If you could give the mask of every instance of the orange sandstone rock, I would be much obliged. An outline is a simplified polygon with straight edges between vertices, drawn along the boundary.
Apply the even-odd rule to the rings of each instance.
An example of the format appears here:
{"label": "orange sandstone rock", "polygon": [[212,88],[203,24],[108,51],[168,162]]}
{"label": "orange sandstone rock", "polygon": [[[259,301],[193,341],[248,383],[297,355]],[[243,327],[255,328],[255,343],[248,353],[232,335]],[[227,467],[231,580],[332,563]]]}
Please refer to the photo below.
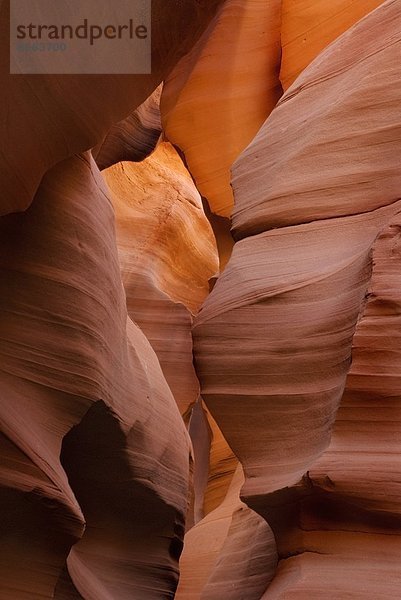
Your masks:
{"label": "orange sandstone rock", "polygon": [[176,600],[217,600],[228,593],[233,600],[239,600],[245,597],[250,600],[258,600],[275,573],[277,558],[274,538],[270,529],[263,519],[239,500],[239,493],[243,480],[242,467],[238,467],[224,501],[186,534],[184,550],[180,564],[181,576],[176,596]]}
{"label": "orange sandstone rock", "polygon": [[282,0],[282,21],[281,30],[282,56],[280,78],[284,90],[287,90],[301,72],[317,57],[322,50],[371,11],[382,4],[384,0],[315,0]]}
{"label": "orange sandstone rock", "polygon": [[205,405],[205,410],[207,421],[210,431],[211,439],[209,463],[209,469],[207,487],[205,491],[203,506],[204,514],[206,515],[218,507],[223,501],[226,496],[238,466],[238,460],[227,443],[223,435],[211,413]]}
{"label": "orange sandstone rock", "polygon": [[192,317],[208,293],[209,286],[208,281],[218,270],[217,253],[212,231],[203,211],[200,197],[189,175],[175,150],[168,143],[162,143],[151,157],[139,164],[123,162],[105,171],[104,176],[112,192],[112,199],[116,214],[117,236],[122,277],[127,296],[127,305],[130,316],[141,328],[149,340],[159,359],[164,373],[182,414],[188,417],[190,409],[199,396],[199,384],[193,368],[191,327]]}
{"label": "orange sandstone rock", "polygon": [[234,204],[230,184],[230,169],[233,162],[252,139],[276,103],[281,93],[278,77],[280,53],[280,22],[281,0],[229,0],[222,5],[217,15],[194,48],[177,66],[166,81],[162,97],[162,119],[167,138],[181,149],[200,192],[209,202],[212,212],[222,216],[230,216]]}
{"label": "orange sandstone rock", "polygon": [[401,179],[397,159],[401,151],[399,103],[401,91],[401,68],[396,58],[401,42],[401,17],[399,0],[386,3],[332,45],[302,75],[277,106],[256,137],[234,166],[233,186],[237,202],[232,221],[237,242],[231,260],[199,314],[194,326],[196,364],[204,399],[227,440],[244,467],[246,482],[242,494],[252,506],[260,506],[268,493],[295,484],[327,448],[350,364],[352,339],[371,276],[371,250],[376,237],[401,209],[399,194]]}

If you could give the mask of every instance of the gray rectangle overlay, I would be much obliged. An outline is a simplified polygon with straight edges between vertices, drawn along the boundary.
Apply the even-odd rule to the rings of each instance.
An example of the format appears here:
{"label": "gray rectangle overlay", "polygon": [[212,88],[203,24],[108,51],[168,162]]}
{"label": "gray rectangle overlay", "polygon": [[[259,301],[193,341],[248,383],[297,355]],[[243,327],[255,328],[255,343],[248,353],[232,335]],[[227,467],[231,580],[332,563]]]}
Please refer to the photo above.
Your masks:
{"label": "gray rectangle overlay", "polygon": [[10,74],[151,74],[151,0],[10,0]]}

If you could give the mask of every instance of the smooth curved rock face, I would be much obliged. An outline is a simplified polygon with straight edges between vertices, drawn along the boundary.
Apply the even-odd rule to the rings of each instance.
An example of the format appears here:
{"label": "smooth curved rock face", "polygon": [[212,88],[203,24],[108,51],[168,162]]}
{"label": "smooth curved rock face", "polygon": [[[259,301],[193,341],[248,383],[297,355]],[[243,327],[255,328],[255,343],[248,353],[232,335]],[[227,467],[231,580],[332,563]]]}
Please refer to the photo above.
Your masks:
{"label": "smooth curved rock face", "polygon": [[231,216],[233,199],[230,183],[230,166],[251,140],[276,103],[282,92],[278,77],[280,54],[280,0],[228,0],[221,8],[218,14],[190,54],[181,61],[167,79],[162,96],[162,119],[167,138],[183,151],[190,171],[200,192],[209,202],[212,212],[222,216]]}
{"label": "smooth curved rock face", "polygon": [[108,133],[102,143],[91,151],[100,170],[105,169],[121,161],[128,161],[139,162],[143,160],[153,152],[161,136],[162,132],[160,109],[160,101],[162,86],[161,84],[146,101],[142,104],[130,115],[124,120],[114,125]]}
{"label": "smooth curved rock face", "polygon": [[200,396],[193,408],[189,425],[189,433],[192,441],[194,461],[193,476],[193,492],[191,501],[190,512],[186,522],[187,531],[204,518],[204,500],[209,478],[210,453],[211,447],[211,433],[204,404]]}
{"label": "smooth curved rock face", "polygon": [[295,483],[327,447],[350,364],[352,339],[371,276],[371,249],[377,235],[400,209],[401,172],[397,161],[401,151],[400,132],[401,67],[397,58],[401,42],[401,4],[398,0],[384,4],[324,52],[298,79],[234,166],[233,181],[236,205],[233,217],[234,233],[239,242],[227,267],[194,323],[196,365],[203,397],[226,439],[243,464],[247,480],[242,495],[256,507],[258,497]]}
{"label": "smooth curved rock face", "polygon": [[192,407],[199,395],[199,385],[193,366],[191,326],[193,315],[209,292],[209,280],[218,270],[217,252],[212,231],[203,211],[200,197],[189,175],[176,152],[170,144],[162,143],[151,157],[141,164],[121,163],[105,171],[104,176],[111,190],[115,211],[121,273],[127,296],[127,306],[130,317],[138,324],[149,340],[159,359],[161,366],[182,414],[188,419]]}
{"label": "smooth curved rock face", "polygon": [[242,467],[238,467],[223,502],[187,533],[184,549],[180,564],[181,572],[180,582],[176,596],[176,600],[218,600],[229,593],[232,600],[241,600],[246,596],[247,600],[258,600],[275,573],[277,558],[276,548],[273,534],[265,521],[240,501],[239,494],[243,481]]}
{"label": "smooth curved rock face", "polygon": [[[263,597],[267,600],[278,598],[316,598],[320,595],[331,598],[350,597],[376,599],[397,596],[401,578],[397,564],[401,549],[401,515],[399,463],[400,449],[400,394],[401,366],[399,346],[400,296],[401,283],[400,264],[400,243],[401,217],[399,213],[382,232],[373,249],[373,274],[366,307],[357,327],[353,342],[353,360],[334,428],[330,447],[308,472],[308,483],[295,507],[298,515],[291,532],[281,524],[275,530],[282,555],[294,556],[281,562],[274,582]],[[352,577],[344,577],[344,573],[352,570]]]}
{"label": "smooth curved rock face", "polygon": [[[198,373],[204,399],[243,466],[248,479],[241,493],[250,505],[267,519],[276,537],[280,561],[277,573],[262,598],[268,600],[339,598],[386,598],[397,596],[401,578],[397,565],[401,549],[401,529],[398,467],[400,450],[398,440],[399,355],[396,336],[399,305],[400,172],[395,157],[399,156],[401,70],[397,59],[401,39],[400,2],[388,2],[325,52],[295,83],[234,167],[234,187],[238,210],[234,212],[234,234],[238,240],[231,260],[196,321],[194,331]],[[354,361],[347,378],[352,341]],[[330,446],[330,433],[342,397]],[[349,85],[352,77],[359,87]]]}
{"label": "smooth curved rock face", "polygon": [[187,504],[189,469],[189,438],[154,353],[140,329],[127,319],[126,305],[118,261],[112,207],[100,175],[90,155],[73,157],[52,169],[45,177],[29,211],[0,219],[1,395],[8,400],[2,403],[2,459],[0,580],[7,598],[53,598],[58,579],[66,581],[63,566],[68,555],[68,570],[76,590],[87,600],[172,597],[177,581],[177,563],[181,548]]}
{"label": "smooth curved rock face", "polygon": [[[64,475],[61,486],[50,477],[32,460],[27,451],[21,450],[8,436],[1,434],[0,439],[1,464],[0,487],[1,529],[0,552],[0,597],[20,599],[53,598],[53,591],[71,546],[82,535],[84,528],[84,519],[82,513],[66,483]],[[14,401],[16,394],[8,394],[2,373],[1,378],[2,396]]]}
{"label": "smooth curved rock face", "polygon": [[203,403],[210,435],[210,449],[208,479],[203,501],[203,511],[205,516],[219,507],[224,500],[227,494],[238,466],[238,460],[227,443],[215,420],[205,405]]}
{"label": "smooth curved rock face", "polygon": [[236,239],[260,233],[269,229],[371,211],[398,200],[401,183],[401,174],[398,161],[400,120],[398,110],[400,99],[400,72],[397,59],[400,23],[396,4],[387,2],[342,37],[321,55],[299,78],[279,102],[273,116],[268,119],[252,143],[233,167],[233,186],[236,197],[236,206],[233,218],[233,232]]}
{"label": "smooth curved rock face", "polygon": [[0,7],[1,41],[0,77],[3,95],[0,136],[0,179],[3,183],[0,214],[24,210],[29,206],[45,172],[58,162],[70,156],[90,149],[103,140],[114,123],[124,119],[147,98],[178,61],[194,44],[214,14],[221,0],[212,0],[206,3],[195,0],[173,0],[167,4],[164,0],[152,0],[152,75],[59,76],[53,75],[13,76],[9,74],[9,1],[3,2]]}
{"label": "smooth curved rock face", "polygon": [[[226,217],[222,217],[213,213],[210,209],[207,199],[203,199],[203,202],[205,213],[212,227],[215,236],[219,258],[219,272],[222,272],[225,268],[229,260],[233,250],[234,242],[231,232],[231,219]],[[210,287],[213,288],[213,281],[210,281]]]}
{"label": "smooth curved rock face", "polygon": [[286,91],[299,75],[315,58],[326,47],[366,15],[383,3],[384,0],[333,0],[282,0],[282,13],[281,36],[282,52],[280,78],[284,90]]}
{"label": "smooth curved rock face", "polygon": [[[401,187],[401,0],[378,1],[218,0],[154,1],[153,75],[140,77],[8,77],[7,51],[2,59],[4,101],[2,105],[0,175],[4,181],[0,214],[26,210],[0,217],[0,599],[15,600],[321,600],[398,598],[401,581],[400,441]],[[159,82],[166,76],[163,111],[169,143],[160,143]],[[230,167],[246,144],[250,144],[232,167],[235,202],[232,249]],[[205,405],[193,367],[191,329],[194,314],[195,359]],[[283,47],[281,77],[286,93],[274,108],[279,96],[280,36]],[[0,0],[3,34],[7,26],[7,3]],[[104,172],[112,192],[106,187],[89,149]],[[216,236],[222,276],[217,280],[218,263],[212,228]],[[178,564],[186,531],[178,591]],[[322,52],[323,47],[348,28],[347,32]],[[199,186],[199,194],[184,162]]]}
{"label": "smooth curved rock face", "polygon": [[191,414],[189,429],[194,451],[193,498],[193,519],[187,518],[187,530],[190,529],[207,515],[222,504],[228,492],[239,464],[231,449],[228,445],[215,421],[200,396]]}
{"label": "smooth curved rock face", "polygon": [[[310,536],[312,549],[280,563],[275,579],[260,600],[317,600],[322,597],[334,600],[341,598],[384,600],[397,596],[401,580],[398,566],[401,546],[399,537],[391,535],[352,534],[322,531]],[[330,552],[326,551],[330,543]]]}
{"label": "smooth curved rock face", "polygon": [[233,513],[240,503],[239,496],[240,488],[243,482],[243,473],[240,466],[234,480],[231,484],[223,501],[218,508],[210,513],[186,534],[184,548],[180,563],[180,580],[176,595],[176,600],[191,600],[200,599],[202,592],[215,568],[229,531]]}
{"label": "smooth curved rock face", "polygon": [[274,536],[265,520],[243,503],[241,503],[234,509],[229,530],[218,558],[218,561],[206,584],[201,596],[201,600],[220,600],[228,591],[233,600],[241,600],[245,597],[250,600],[259,600],[261,594],[274,577],[277,563],[277,554]]}
{"label": "smooth curved rock face", "polygon": [[370,277],[370,248],[380,228],[391,216],[391,207],[365,217],[361,216],[277,230],[249,238],[236,244],[231,260],[195,321],[194,331],[197,373],[201,382],[202,396],[231,447],[243,464],[247,478],[246,493],[252,495],[263,494],[295,483],[329,443],[331,427],[341,398],[350,361],[352,337]]}
{"label": "smooth curved rock face", "polygon": [[[116,224],[124,279],[135,258],[141,269],[154,279],[157,286],[174,301],[183,304],[195,315],[208,294],[210,278],[216,274],[218,267],[216,246],[212,230],[205,216],[200,196],[188,172],[174,148],[168,143],[161,143],[153,154],[146,160],[139,164],[125,162],[108,169],[103,174],[111,190],[116,216]],[[131,247],[133,256],[128,255]]]}
{"label": "smooth curved rock face", "polygon": [[384,516],[401,518],[401,503],[399,495],[400,477],[398,468],[401,445],[400,431],[401,425],[400,399],[401,366],[399,342],[401,311],[401,274],[400,270],[401,248],[400,241],[401,217],[398,213],[382,232],[373,249],[373,276],[369,288],[368,300],[353,341],[353,362],[347,378],[346,387],[338,413],[330,447],[309,474],[314,486],[337,494],[359,508],[372,514],[378,513]]}

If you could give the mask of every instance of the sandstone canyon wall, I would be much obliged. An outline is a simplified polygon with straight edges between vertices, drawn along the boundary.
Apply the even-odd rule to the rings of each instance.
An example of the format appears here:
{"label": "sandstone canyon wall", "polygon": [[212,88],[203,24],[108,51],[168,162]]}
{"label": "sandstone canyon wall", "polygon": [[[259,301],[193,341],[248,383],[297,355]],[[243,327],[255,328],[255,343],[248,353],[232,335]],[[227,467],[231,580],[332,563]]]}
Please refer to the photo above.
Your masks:
{"label": "sandstone canyon wall", "polygon": [[401,358],[399,349],[401,302],[401,1],[249,0],[152,2],[152,75],[121,76],[8,75],[8,2],[0,2],[2,102],[0,169],[2,195],[0,225],[0,600],[247,600],[398,599],[401,580]]}

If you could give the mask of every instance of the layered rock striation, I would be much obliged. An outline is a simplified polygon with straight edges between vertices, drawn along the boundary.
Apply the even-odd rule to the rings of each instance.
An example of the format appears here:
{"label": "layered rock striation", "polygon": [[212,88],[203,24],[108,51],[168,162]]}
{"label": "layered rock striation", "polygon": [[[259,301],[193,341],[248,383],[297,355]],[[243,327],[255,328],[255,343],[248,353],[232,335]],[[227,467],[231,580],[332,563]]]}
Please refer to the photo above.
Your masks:
{"label": "layered rock striation", "polygon": [[0,172],[3,193],[0,211],[0,599],[129,600],[308,600],[357,598],[374,600],[398,597],[401,543],[400,454],[400,326],[401,138],[401,0],[365,1],[244,0],[153,2],[151,76],[9,76],[8,71],[8,2],[0,2],[2,38],[1,71],[2,82]]}
{"label": "layered rock striation", "polygon": [[[365,578],[361,548],[362,540],[372,539],[368,555],[373,562],[374,533],[379,543],[391,532],[395,538],[385,561],[395,562],[398,550],[398,500],[367,491],[368,483],[375,490],[373,456],[378,461],[376,469],[389,475],[392,458],[378,449],[390,443],[388,435],[363,461],[363,433],[354,435],[354,455],[348,449],[349,467],[343,467],[336,435],[330,447],[331,434],[350,370],[354,334],[369,297],[372,272],[378,261],[372,258],[373,246],[380,257],[392,247],[384,244],[400,212],[399,135],[400,70],[396,59],[400,45],[399,2],[386,2],[336,41],[313,62],[287,91],[257,135],[233,166],[234,211],[233,234],[237,241],[231,259],[196,320],[194,328],[196,365],[204,400],[244,469],[246,480],[241,497],[267,520],[274,531],[281,560],[278,576],[263,598],[341,597],[361,589],[364,597],[380,597],[384,573],[380,565],[377,579]],[[349,564],[355,546],[356,581],[341,578],[340,571]],[[386,593],[396,590],[399,575],[390,566],[386,576]],[[398,358],[384,354],[379,369],[392,374]],[[350,371],[349,386],[358,376],[358,346],[360,338],[357,334],[355,376]],[[343,424],[341,411],[335,431],[352,430],[352,423]],[[359,330],[372,310],[369,302]],[[334,531],[325,541],[322,530]],[[321,578],[321,569],[328,573],[327,581]],[[348,390],[343,401],[347,407]],[[344,527],[349,533],[341,538]],[[387,344],[394,344],[384,335]]]}

